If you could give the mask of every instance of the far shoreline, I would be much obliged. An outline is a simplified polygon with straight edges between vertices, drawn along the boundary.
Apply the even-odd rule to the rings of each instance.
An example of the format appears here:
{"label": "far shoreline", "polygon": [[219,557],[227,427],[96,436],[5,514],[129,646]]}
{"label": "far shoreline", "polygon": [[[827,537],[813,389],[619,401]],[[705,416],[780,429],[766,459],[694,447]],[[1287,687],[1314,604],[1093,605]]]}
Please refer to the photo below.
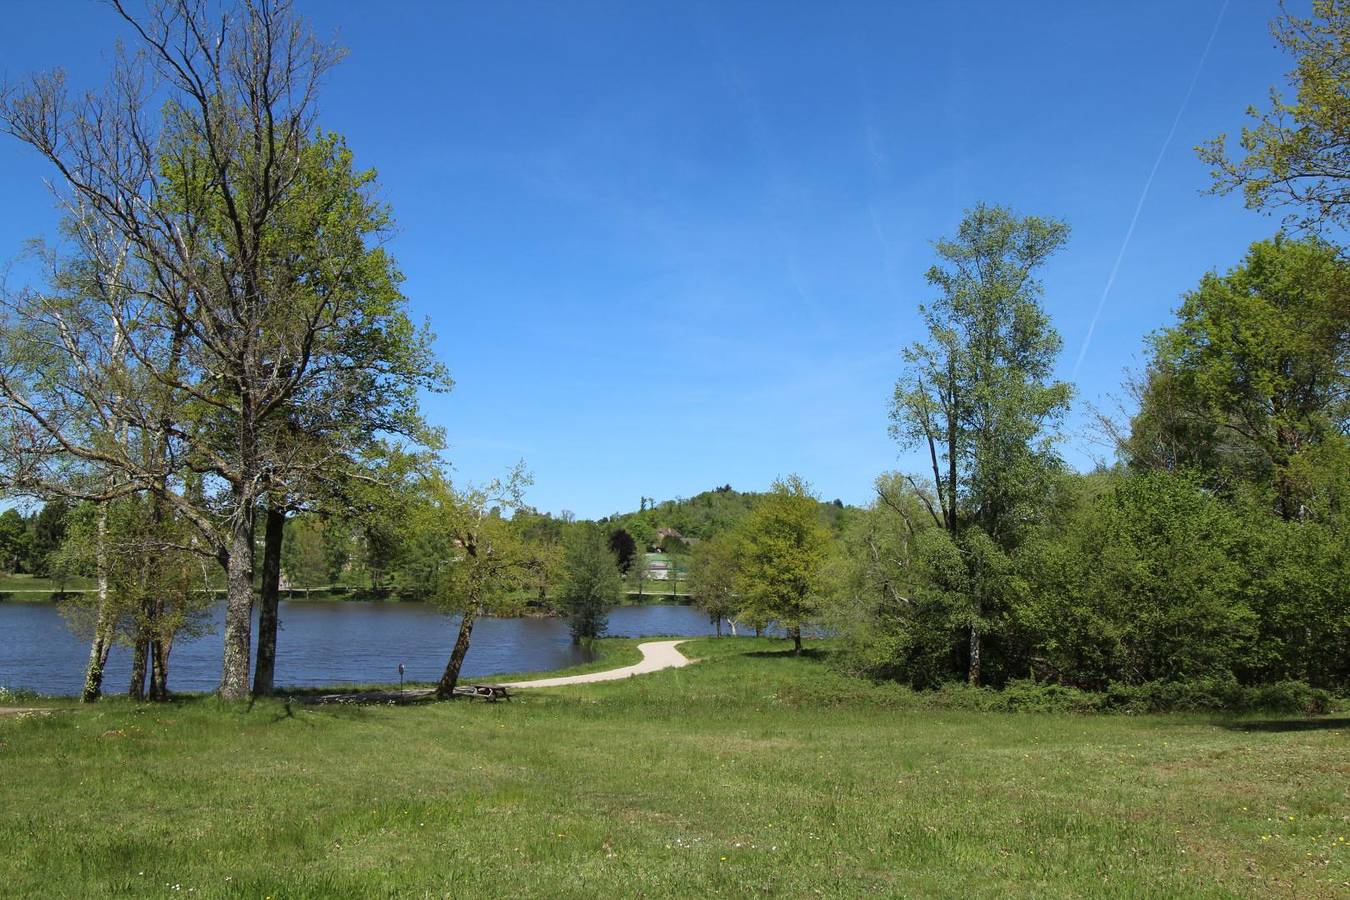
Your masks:
{"label": "far shoreline", "polygon": [[[288,602],[312,603],[426,604],[433,605],[434,601],[401,597],[395,594],[383,596],[368,591],[319,589],[308,590],[301,588],[281,592],[280,599]],[[80,588],[63,591],[40,589],[0,590],[0,605],[58,605],[69,599],[77,599],[90,592],[93,588]],[[670,594],[657,594],[628,592],[620,606],[674,605],[685,606],[696,605],[694,596],[688,593]],[[486,616],[492,618],[536,617],[540,618],[555,617],[560,614],[524,607],[516,615]],[[224,589],[212,589],[223,600]]]}

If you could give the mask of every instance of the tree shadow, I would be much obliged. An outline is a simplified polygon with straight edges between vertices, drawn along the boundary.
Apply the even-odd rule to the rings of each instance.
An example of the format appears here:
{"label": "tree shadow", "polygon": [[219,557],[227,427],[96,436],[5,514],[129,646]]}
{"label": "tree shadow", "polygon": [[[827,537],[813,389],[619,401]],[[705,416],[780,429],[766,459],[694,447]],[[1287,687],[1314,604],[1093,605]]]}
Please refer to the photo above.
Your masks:
{"label": "tree shadow", "polygon": [[281,710],[277,710],[271,721],[274,724],[289,719],[296,719],[290,702],[283,702]]}
{"label": "tree shadow", "polygon": [[1281,733],[1326,730],[1350,730],[1350,718],[1341,717],[1335,718],[1301,719],[1282,719],[1235,721],[1224,722],[1224,727],[1230,730],[1254,732]]}
{"label": "tree shadow", "polygon": [[748,651],[740,655],[753,658],[770,658],[774,659],[791,658],[809,659],[819,661],[828,657],[830,651],[820,648],[803,648],[800,653],[795,653],[791,647],[781,650],[770,650]]}

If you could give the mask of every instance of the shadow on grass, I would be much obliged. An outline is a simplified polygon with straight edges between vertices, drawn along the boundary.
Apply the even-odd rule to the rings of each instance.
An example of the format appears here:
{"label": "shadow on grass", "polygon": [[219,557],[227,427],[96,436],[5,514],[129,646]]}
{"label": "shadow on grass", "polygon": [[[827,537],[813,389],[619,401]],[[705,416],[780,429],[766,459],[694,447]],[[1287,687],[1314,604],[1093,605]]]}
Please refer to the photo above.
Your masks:
{"label": "shadow on grass", "polygon": [[[287,719],[295,719],[290,700],[282,700],[281,705],[281,709],[276,711],[272,721],[277,722]],[[253,697],[248,701],[247,710],[252,713],[259,698]]]}
{"label": "shadow on grass", "polygon": [[436,687],[434,682],[407,682],[402,689],[396,684],[341,684],[312,687],[287,687],[275,690],[272,698],[284,700],[301,700],[301,698],[339,694],[382,694],[395,695],[402,691],[413,693]]}
{"label": "shadow on grass", "polygon": [[808,659],[817,661],[824,660],[830,655],[830,651],[819,648],[805,648],[798,654],[791,648],[780,650],[770,650],[748,651],[738,655],[753,658],[767,658],[771,659],[792,658]]}
{"label": "shadow on grass", "polygon": [[1350,718],[1340,717],[1338,718],[1301,719],[1286,719],[1231,721],[1224,723],[1224,727],[1237,731],[1277,733],[1325,730],[1350,730]]}
{"label": "shadow on grass", "polygon": [[282,701],[288,706],[293,703],[308,709],[323,707],[388,706],[404,706],[421,705],[435,702],[439,699],[432,693],[403,694],[397,691],[372,690],[374,691],[329,692],[323,693],[277,695],[274,699]]}

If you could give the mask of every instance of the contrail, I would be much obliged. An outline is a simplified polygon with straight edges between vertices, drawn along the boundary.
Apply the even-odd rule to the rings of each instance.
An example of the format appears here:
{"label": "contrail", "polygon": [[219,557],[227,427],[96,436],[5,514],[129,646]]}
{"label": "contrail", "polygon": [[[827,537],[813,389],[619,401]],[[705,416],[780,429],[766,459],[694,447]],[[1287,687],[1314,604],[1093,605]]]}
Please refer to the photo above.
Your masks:
{"label": "contrail", "polygon": [[1125,236],[1106,283],[1073,369],[1071,379],[1076,381],[1081,366],[1089,349],[1094,332],[1127,250],[1157,171],[1174,137],[1180,122],[1190,101],[1229,4],[1229,0],[1224,0],[1185,95],[1151,169],[1139,198]]}

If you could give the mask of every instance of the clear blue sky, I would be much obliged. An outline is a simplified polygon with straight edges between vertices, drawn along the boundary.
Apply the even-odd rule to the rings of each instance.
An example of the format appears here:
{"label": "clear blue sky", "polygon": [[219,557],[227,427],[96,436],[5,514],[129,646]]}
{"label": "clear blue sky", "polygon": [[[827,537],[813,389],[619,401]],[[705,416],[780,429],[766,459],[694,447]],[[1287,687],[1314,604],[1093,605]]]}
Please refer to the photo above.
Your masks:
{"label": "clear blue sky", "polygon": [[[1069,220],[1071,246],[1045,270],[1046,304],[1066,343],[1059,375],[1069,378],[1154,161],[1186,94],[1223,0],[1031,3],[331,3],[308,0],[300,8],[351,50],[322,94],[323,125],[346,134],[361,163],[374,166],[401,228],[393,244],[415,312],[430,319],[457,388],[426,403],[430,419],[446,428],[459,477],[487,479],[523,457],[537,477],[529,501],[590,518],[637,507],[639,496],[683,497],[720,484],[763,490],[776,474],[803,473],[826,499],[867,502],[873,477],[889,467],[923,471],[918,456],[901,457],[887,436],[887,408],[903,345],[921,336],[915,306],[930,295],[921,275],[932,261],[930,240],[953,231],[964,209],[981,200]],[[1079,468],[1106,452],[1083,434],[1086,403],[1108,404],[1125,368],[1141,364],[1144,335],[1168,321],[1180,295],[1210,269],[1227,268],[1276,225],[1229,198],[1202,196],[1208,175],[1190,148],[1220,131],[1238,132],[1244,112],[1291,68],[1266,29],[1276,3],[1232,0],[1169,149],[1162,160],[1083,365],[1063,452]],[[0,72],[64,66],[76,85],[95,85],[119,28],[108,9],[85,0],[5,5]],[[23,238],[52,233],[57,215],[40,179],[48,173],[28,149],[0,140],[0,259],[16,254]]]}

